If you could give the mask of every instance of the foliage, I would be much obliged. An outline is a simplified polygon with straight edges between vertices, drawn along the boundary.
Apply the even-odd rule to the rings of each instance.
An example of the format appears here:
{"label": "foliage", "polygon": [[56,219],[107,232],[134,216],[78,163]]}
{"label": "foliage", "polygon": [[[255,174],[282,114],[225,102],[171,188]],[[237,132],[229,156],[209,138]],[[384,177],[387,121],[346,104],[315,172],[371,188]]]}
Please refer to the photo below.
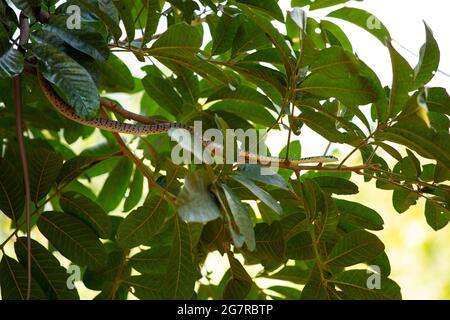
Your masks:
{"label": "foliage", "polygon": [[[25,299],[27,288],[27,239],[19,236],[25,224],[24,180],[16,135],[12,77],[21,74],[25,132],[25,147],[29,162],[32,220],[32,272],[31,299],[78,299],[78,292],[67,288],[67,271],[56,257],[56,251],[82,270],[83,285],[98,292],[97,299],[127,299],[131,292],[139,299],[401,299],[400,287],[389,277],[390,267],[384,245],[375,233],[383,228],[383,218],[374,209],[339,196],[358,194],[358,186],[349,180],[352,175],[362,174],[367,182],[376,180],[376,187],[392,193],[393,206],[400,214],[424,198],[426,222],[435,230],[443,229],[450,221],[448,180],[450,175],[449,96],[445,89],[426,87],[439,66],[439,49],[430,27],[425,26],[426,40],[414,69],[392,46],[389,32],[382,23],[378,29],[367,28],[367,19],[375,19],[370,13],[352,7],[334,7],[348,1],[292,0],[293,10],[284,15],[275,0],[180,1],[176,0],[103,1],[85,0],[53,1],[0,1],[0,211],[11,223],[12,235],[3,241],[0,277],[1,296],[5,299]],[[347,168],[346,156],[340,164],[297,171],[295,177],[288,167],[271,176],[263,176],[258,165],[177,165],[169,159],[173,143],[168,135],[136,137],[126,146],[118,135],[76,124],[59,115],[44,97],[34,74],[40,71],[81,118],[90,119],[100,113],[100,93],[143,93],[140,113],[149,118],[191,123],[195,120],[203,120],[203,128],[264,128],[289,130],[298,135],[306,125],[333,144],[351,146],[364,160],[359,169]],[[364,28],[384,44],[391,56],[393,85],[383,88],[377,76],[353,51],[350,39],[339,26],[341,19]],[[219,285],[212,284],[203,267],[207,255],[217,251],[229,260],[229,268]],[[19,25],[13,5],[32,21],[30,41],[18,47],[14,37]],[[132,52],[138,61],[145,63],[143,79],[133,78],[125,63],[110,52]],[[256,278],[278,279],[301,285],[302,291],[282,286],[258,289]],[[368,272],[360,264],[380,266],[381,288],[367,289]],[[81,8],[81,29],[68,29],[66,24],[70,4]],[[79,152],[73,144],[100,132],[101,141]],[[288,143],[280,156],[300,157],[301,147],[298,142]],[[320,20],[307,17],[307,11],[329,7],[331,12]],[[98,194],[89,181],[107,176]],[[262,271],[252,278],[245,268],[249,265],[260,265]],[[392,168],[379,154],[382,149],[396,161]],[[15,258],[6,254],[3,248],[14,240]],[[281,22],[286,33],[274,27],[273,21]],[[38,230],[49,242],[37,242]],[[156,33],[159,23],[168,27],[161,33]]]}

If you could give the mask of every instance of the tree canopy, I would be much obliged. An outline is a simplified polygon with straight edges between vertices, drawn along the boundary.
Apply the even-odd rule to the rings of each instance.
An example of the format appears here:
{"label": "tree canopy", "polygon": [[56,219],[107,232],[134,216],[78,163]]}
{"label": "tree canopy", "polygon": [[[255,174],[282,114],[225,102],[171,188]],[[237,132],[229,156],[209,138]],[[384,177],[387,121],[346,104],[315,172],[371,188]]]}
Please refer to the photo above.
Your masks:
{"label": "tree canopy", "polygon": [[[359,187],[351,178],[362,174],[364,181],[392,194],[392,205],[399,214],[425,199],[425,222],[436,231],[445,228],[450,220],[449,202],[450,152],[449,124],[450,98],[444,87],[426,87],[439,68],[440,51],[429,25],[424,26],[425,40],[414,67],[394,48],[388,28],[369,12],[343,5],[347,0],[291,0],[292,11],[282,12],[277,0],[137,0],[11,0],[0,0],[0,215],[9,222],[9,233],[1,240],[0,285],[2,299],[79,299],[79,292],[68,284],[70,279],[82,281],[87,288],[98,291],[97,299],[128,299],[131,294],[142,299],[402,299],[400,286],[390,278],[390,263],[383,243],[375,233],[383,228],[384,221],[377,209],[343,196],[358,195]],[[288,130],[289,136],[279,157],[289,159],[301,157],[301,142],[290,139],[307,127],[329,141],[332,150],[344,145],[353,149],[335,164],[293,166],[283,161],[277,174],[265,175],[260,164],[175,164],[171,155],[175,143],[168,134],[140,136],[121,135],[75,123],[57,112],[44,95],[36,76],[40,72],[81,119],[100,117],[149,123],[169,121],[191,125],[197,120],[206,128]],[[376,74],[352,49],[352,38],[339,27],[344,20],[365,29],[368,37],[376,37],[390,54],[393,77],[391,85],[384,87]],[[219,284],[213,284],[203,265],[209,254],[216,251],[228,258],[229,266]],[[117,92],[141,97],[139,115],[103,96]],[[134,77],[118,53],[127,52],[144,65],[142,79]],[[283,280],[299,286],[257,287],[256,278]],[[329,7],[331,12],[317,20],[308,16],[308,12]],[[359,152],[361,160],[357,166],[349,166],[348,159]],[[245,268],[259,265],[261,271],[253,278]],[[380,287],[370,287],[371,276],[381,278]],[[80,279],[72,278],[74,266],[79,268]],[[374,275],[365,266],[376,267]]]}

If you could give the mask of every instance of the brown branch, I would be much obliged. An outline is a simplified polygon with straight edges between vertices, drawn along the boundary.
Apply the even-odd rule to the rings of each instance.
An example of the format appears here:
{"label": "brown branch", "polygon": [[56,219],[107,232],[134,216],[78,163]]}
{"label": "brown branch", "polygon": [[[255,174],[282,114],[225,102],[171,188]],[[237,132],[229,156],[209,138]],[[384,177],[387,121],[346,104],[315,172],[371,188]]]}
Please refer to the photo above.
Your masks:
{"label": "brown branch", "polygon": [[102,106],[108,109],[114,113],[118,114],[127,119],[135,120],[135,121],[146,124],[157,124],[163,122],[167,122],[165,121],[164,121],[152,118],[132,112],[127,110],[117,102],[108,98],[106,98],[102,97],[100,101],[101,106]]}
{"label": "brown branch", "polygon": [[[13,81],[14,102],[16,114],[16,132],[23,174],[25,197],[26,226],[27,238],[27,290],[26,299],[29,300],[31,295],[31,283],[32,277],[31,262],[31,205],[30,182],[28,163],[23,132],[23,106],[22,83],[21,74],[14,76]],[[19,18],[20,33],[19,40],[19,50],[23,52],[22,46],[29,42],[30,29],[28,17],[22,14],[21,11]]]}

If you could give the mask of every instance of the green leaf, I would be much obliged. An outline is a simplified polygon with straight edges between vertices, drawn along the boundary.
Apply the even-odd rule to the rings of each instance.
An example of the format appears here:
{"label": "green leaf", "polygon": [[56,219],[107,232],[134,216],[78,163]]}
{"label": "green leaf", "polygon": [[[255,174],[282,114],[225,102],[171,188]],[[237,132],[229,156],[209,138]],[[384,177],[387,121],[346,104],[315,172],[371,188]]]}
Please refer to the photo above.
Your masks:
{"label": "green leaf", "polygon": [[143,188],[144,178],[142,174],[139,170],[136,169],[129,189],[129,193],[125,200],[124,207],[123,211],[127,212],[134,208],[139,202],[142,196],[143,192]]}
{"label": "green leaf", "polygon": [[239,166],[239,172],[248,178],[261,183],[279,188],[284,190],[288,190],[288,186],[285,180],[281,176],[274,172],[270,172],[270,174],[266,171],[263,172],[261,167],[257,165],[249,164],[244,164]]}
{"label": "green leaf", "polygon": [[110,156],[93,156],[95,157],[87,156],[78,156],[72,158],[65,162],[58,177],[57,181],[60,185],[69,183],[70,182],[78,177],[89,169],[100,163],[105,160],[110,158]]}
{"label": "green leaf", "polygon": [[133,166],[131,162],[127,157],[123,157],[117,164],[114,168],[110,173],[105,182],[98,196],[98,203],[104,208],[107,213],[115,209],[120,203],[123,199],[127,189],[132,174]]}
{"label": "green leaf", "polygon": [[147,8],[147,14],[145,28],[143,38],[143,45],[144,45],[152,40],[151,39],[155,32],[156,32],[161,14],[161,10],[160,1],[146,1],[145,4]]}
{"label": "green leaf", "polygon": [[441,206],[436,205],[435,203],[429,200],[426,201],[425,210],[425,215],[427,223],[436,231],[437,231],[445,227],[450,221],[450,211],[445,209]]}
{"label": "green leaf", "polygon": [[112,1],[113,0],[105,0],[99,3],[106,2],[100,8],[93,4],[88,0],[79,0],[80,4],[84,7],[89,11],[93,13],[101,19],[109,29],[113,35],[115,40],[118,41],[122,34],[118,21],[115,21],[114,17],[107,12],[101,9],[104,9],[110,6],[114,7]]}
{"label": "green leaf", "polygon": [[23,184],[22,177],[15,167],[8,161],[6,159],[0,158],[0,209],[3,213],[16,222],[17,222],[22,215],[24,209],[25,199],[24,189]]}
{"label": "green leaf", "polygon": [[244,85],[240,85],[236,88],[233,88],[233,90],[227,87],[219,90],[215,92],[209,96],[207,102],[219,100],[221,101],[240,102],[247,104],[251,104],[253,108],[260,108],[263,106],[269,109],[274,109],[273,103],[264,95],[258,92],[257,90]]}
{"label": "green leaf", "polygon": [[[4,253],[0,265],[0,281],[1,295],[3,300],[26,300],[27,296],[27,273],[25,268],[15,260]],[[35,300],[45,300],[47,299],[45,294],[33,278],[31,281],[31,288],[30,299]]]}
{"label": "green leaf", "polygon": [[142,207],[140,207],[128,214],[126,218],[120,223],[117,233],[117,242],[123,247],[132,248],[150,241],[148,240],[159,231],[163,225],[167,216],[168,208],[167,203],[162,195],[151,192]]}
{"label": "green leaf", "polygon": [[311,270],[305,266],[301,266],[298,265],[294,266],[286,266],[277,272],[268,276],[263,276],[272,279],[287,281],[297,284],[305,284],[308,280]]}
{"label": "green leaf", "polygon": [[416,152],[423,157],[438,160],[448,171],[450,168],[450,155],[448,151],[450,148],[450,134],[443,132],[436,132],[432,129],[428,128],[421,118],[413,115],[398,122],[392,126],[384,130],[376,137],[381,140],[386,140],[403,145]]}
{"label": "green leaf", "polygon": [[[346,50],[350,52],[354,51],[353,50],[351,43],[347,36],[341,28],[337,25],[331,22],[326,20],[321,20],[320,23],[321,28],[328,36],[329,40],[331,43],[331,45],[339,45]],[[337,40],[337,42],[332,40],[335,39]],[[329,36],[331,35],[332,37]]]}
{"label": "green leaf", "polygon": [[270,16],[283,23],[284,21],[284,17],[282,12],[276,0],[263,0],[265,1],[257,0],[236,0],[236,2],[242,3],[247,5],[249,8],[253,8],[258,10]]}
{"label": "green leaf", "polygon": [[427,105],[430,111],[437,112],[448,115],[450,115],[450,98],[446,90],[447,89],[437,87],[435,88],[429,88],[427,96]]}
{"label": "green leaf", "polygon": [[352,182],[343,178],[327,176],[320,176],[312,178],[321,188],[325,192],[343,195],[347,195],[356,194],[359,192],[358,186]]}
{"label": "green leaf", "polygon": [[83,118],[91,118],[95,117],[98,111],[100,99],[96,86],[89,73],[80,65],[74,60],[64,53],[51,46],[36,43],[30,45],[31,51],[42,61],[45,66],[43,75],[47,80],[56,85],[59,90],[63,92],[68,102],[74,109],[77,115]]}
{"label": "green leaf", "polygon": [[16,75],[22,72],[24,64],[24,58],[22,54],[11,46],[6,52],[0,52],[0,79],[5,78],[11,78]]}
{"label": "green leaf", "polygon": [[164,286],[165,297],[168,299],[190,299],[194,292],[194,288],[197,276],[197,268],[194,262],[193,249],[191,239],[192,233],[191,229],[192,225],[185,223],[175,214],[174,225],[175,231],[168,266],[167,273],[165,277]]}
{"label": "green leaf", "polygon": [[96,60],[96,67],[99,71],[101,76],[101,84],[109,91],[130,91],[134,89],[134,79],[129,69],[125,63],[119,58],[115,55],[111,54],[106,62]]}
{"label": "green leaf", "polygon": [[32,201],[37,204],[40,199],[47,195],[57,178],[63,165],[63,159],[60,155],[43,148],[37,148],[30,153],[29,158],[30,182],[30,192]]}
{"label": "green leaf", "polygon": [[239,261],[229,252],[227,252],[227,255],[230,266],[231,276],[228,280],[225,286],[223,294],[223,299],[228,300],[240,300],[244,299],[249,293],[251,289],[253,283],[251,278],[245,269]]}
{"label": "green leaf", "polygon": [[422,47],[420,51],[420,58],[418,63],[414,70],[414,79],[416,88],[420,87],[426,84],[433,78],[435,73],[438,69],[440,60],[440,51],[437,43],[429,26],[424,22],[426,31],[426,43]]}
{"label": "green leaf", "polygon": [[286,257],[290,259],[299,260],[307,260],[315,258],[315,253],[313,241],[310,232],[306,231],[305,232],[301,232],[291,238],[287,241],[286,248]]}
{"label": "green leaf", "polygon": [[109,238],[112,232],[112,223],[110,218],[99,205],[82,194],[75,192],[67,192],[62,194],[61,194],[59,202],[61,207],[65,213],[68,213],[80,219],[90,226],[99,237],[105,239]]}
{"label": "green leaf", "polygon": [[224,13],[218,20],[217,24],[212,35],[213,43],[211,51],[211,55],[217,55],[222,54],[229,50],[231,47],[237,31],[242,22],[240,15],[233,15]]}
{"label": "green leaf", "polygon": [[244,205],[241,201],[227,185],[221,183],[221,186],[224,192],[228,205],[233,216],[233,219],[236,224],[238,228],[239,234],[243,237],[248,249],[254,252],[256,244],[255,241],[255,236],[253,228],[253,224],[250,218],[249,213]]}
{"label": "green leaf", "polygon": [[335,266],[342,266],[340,267],[350,266],[359,263],[369,261],[383,252],[385,247],[383,243],[378,238],[378,237],[366,231],[360,230],[355,230],[342,237],[336,244],[331,251],[326,262],[328,264]]}
{"label": "green leaf", "polygon": [[40,231],[60,253],[73,262],[82,266],[87,266],[91,269],[98,269],[104,266],[107,260],[107,254],[104,246],[89,226],[77,218],[68,214],[57,212],[44,212],[39,218],[37,225]]}
{"label": "green leaf", "polygon": [[170,246],[155,246],[148,250],[142,251],[132,256],[130,259],[131,266],[137,271],[144,274],[150,274],[165,275],[167,271],[167,265],[169,260],[170,250]]}
{"label": "green leaf", "polygon": [[311,271],[309,278],[305,286],[302,291],[301,298],[303,300],[330,300],[330,294],[331,288],[328,287],[326,282],[323,278],[322,270],[316,264]]}
{"label": "green leaf", "polygon": [[[79,300],[79,296],[76,289],[70,290],[67,285],[68,277],[67,270],[61,266],[58,260],[46,248],[36,241],[32,239],[31,242],[31,263],[33,279],[36,281],[46,294],[50,300]],[[15,252],[19,261],[25,268],[27,264],[27,252],[26,237],[19,237],[14,245]]]}
{"label": "green leaf", "polygon": [[243,53],[255,49],[272,48],[270,40],[266,37],[265,33],[261,30],[257,24],[251,21],[247,20],[239,26],[232,44],[232,57],[236,56],[240,53]]}
{"label": "green leaf", "polygon": [[275,119],[271,113],[260,105],[253,105],[253,106],[246,102],[236,101],[230,101],[226,100],[214,103],[208,110],[215,112],[227,112],[251,121],[255,123],[263,125],[268,127],[275,123]]}
{"label": "green leaf", "polygon": [[260,223],[255,225],[256,250],[251,254],[263,261],[274,262],[280,262],[284,261],[285,257],[285,242],[284,237],[283,230],[279,222],[276,221],[269,225],[265,223]]}
{"label": "green leaf", "polygon": [[164,285],[164,279],[160,275],[147,274],[143,275],[132,276],[127,279],[121,282],[126,286],[134,288],[133,294],[138,298],[144,300],[159,300],[163,299]]}
{"label": "green leaf", "polygon": [[25,15],[29,17],[33,17],[34,11],[34,9],[41,6],[42,2],[42,0],[12,0],[12,1],[16,8],[20,9]]}
{"label": "green leaf", "polygon": [[47,23],[43,26],[43,30],[56,33],[57,35],[72,47],[88,55],[97,60],[104,61],[108,59],[109,53],[109,49],[107,43],[100,34],[93,28],[88,26],[84,26],[80,29],[67,29],[67,16],[62,16],[52,15]]}
{"label": "green leaf", "polygon": [[216,201],[212,194],[210,193],[209,188],[211,181],[206,171],[202,170],[198,170],[192,173],[189,173],[185,179],[185,183],[177,198],[176,203],[179,216],[184,220],[188,222],[198,222],[203,223],[214,220],[222,216],[216,202]]}
{"label": "green leaf", "polygon": [[319,97],[326,98],[334,97],[346,105],[358,106],[367,104],[376,101],[377,96],[370,81],[363,77],[356,75],[346,75],[345,78],[330,78],[322,74],[313,73],[303,81],[298,90],[301,92],[309,93]]}
{"label": "green leaf", "polygon": [[114,0],[113,3],[116,8],[125,27],[126,32],[127,34],[127,38],[129,42],[133,41],[135,37],[135,22],[132,16],[130,3],[126,0]]}
{"label": "green leaf", "polygon": [[148,74],[142,79],[142,83],[146,92],[159,106],[168,111],[172,114],[175,115],[181,114],[182,110],[183,102],[181,98],[174,88],[172,83],[166,79],[156,75],[152,74]]}
{"label": "green leaf", "polygon": [[340,221],[356,226],[367,229],[372,230],[382,230],[384,222],[381,216],[374,210],[359,203],[338,199],[334,199],[336,205],[340,214]]}
{"label": "green leaf", "polygon": [[389,110],[389,115],[393,116],[402,110],[404,106],[409,99],[410,98],[408,94],[413,88],[413,71],[411,67],[407,61],[397,52],[390,42],[388,44],[387,43],[391,58],[393,76],[393,80],[390,98]]}
{"label": "green leaf", "polygon": [[282,207],[279,204],[270,194],[259,187],[249,179],[242,175],[231,175],[233,176],[229,176],[234,180],[239,183],[250,191],[260,200],[277,213],[281,215],[283,211]]}
{"label": "green leaf", "polygon": [[[382,275],[373,275],[372,273],[365,270],[349,270],[337,275],[334,279],[329,281],[341,289],[345,298],[349,298],[359,300],[399,300],[402,298],[399,286],[392,280]],[[372,275],[380,278],[381,285],[379,289],[375,288],[372,289],[368,287],[369,279]]]}
{"label": "green leaf", "polygon": [[239,3],[236,3],[236,6],[240,8],[250,20],[258,26],[262,30],[275,46],[278,50],[281,57],[284,65],[287,71],[291,69],[293,61],[290,49],[286,43],[283,37],[279,32],[264,15],[260,14],[258,9],[254,9],[253,7]]}
{"label": "green leaf", "polygon": [[328,17],[338,18],[349,22],[354,24],[362,28],[374,36],[384,44],[392,39],[389,32],[385,26],[380,22],[380,20],[370,13],[361,9],[356,8],[344,7],[328,14]]}

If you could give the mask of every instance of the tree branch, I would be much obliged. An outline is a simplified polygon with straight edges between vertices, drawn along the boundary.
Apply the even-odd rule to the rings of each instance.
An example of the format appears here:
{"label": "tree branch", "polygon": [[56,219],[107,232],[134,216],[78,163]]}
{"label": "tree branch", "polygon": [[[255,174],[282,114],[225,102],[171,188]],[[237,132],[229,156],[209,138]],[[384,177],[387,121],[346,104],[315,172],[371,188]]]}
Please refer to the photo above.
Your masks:
{"label": "tree branch", "polygon": [[[26,299],[29,300],[31,293],[31,282],[32,278],[31,269],[31,221],[30,223],[31,215],[31,205],[30,182],[28,164],[24,139],[23,132],[23,106],[22,83],[21,74],[19,74],[13,77],[14,102],[16,115],[16,132],[23,174],[25,197],[26,226],[27,238],[27,290]],[[19,20],[20,31],[19,44],[19,50],[23,52],[22,46],[28,42],[30,33],[30,30],[28,17],[20,13]]]}

